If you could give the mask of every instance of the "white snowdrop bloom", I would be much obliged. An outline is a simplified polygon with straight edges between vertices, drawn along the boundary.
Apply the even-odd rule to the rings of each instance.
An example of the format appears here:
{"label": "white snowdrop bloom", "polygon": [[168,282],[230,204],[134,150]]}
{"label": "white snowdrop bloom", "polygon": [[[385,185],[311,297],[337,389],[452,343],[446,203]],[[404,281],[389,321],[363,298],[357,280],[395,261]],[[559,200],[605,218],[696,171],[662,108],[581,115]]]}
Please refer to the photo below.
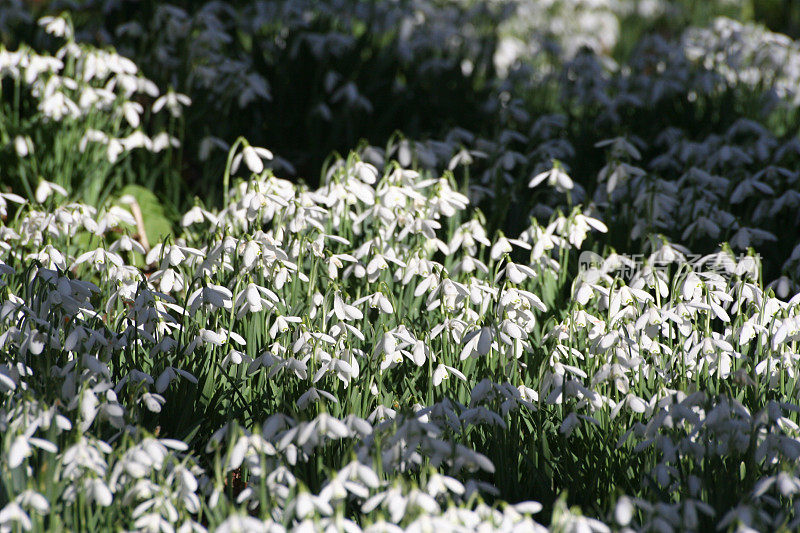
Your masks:
{"label": "white snowdrop bloom", "polygon": [[267,150],[266,148],[254,147],[246,143],[242,150],[233,158],[231,166],[231,172],[235,173],[238,169],[242,160],[243,159],[249,170],[255,174],[261,174],[264,169],[264,165],[263,160],[269,160],[273,159],[273,155],[271,151]]}
{"label": "white snowdrop bloom", "polygon": [[155,271],[151,274],[149,280],[153,285],[158,287],[160,291],[166,294],[181,291],[185,288],[185,281],[183,275],[177,270],[170,268]]}
{"label": "white snowdrop bloom", "polygon": [[528,266],[516,264],[509,260],[503,270],[500,271],[495,281],[498,282],[501,278],[503,276],[512,283],[517,284],[523,283],[527,279],[537,277],[537,272]]}
{"label": "white snowdrop bloom", "polygon": [[349,254],[334,254],[329,257],[327,266],[328,276],[333,279],[337,279],[339,274],[339,269],[344,267],[343,261],[354,262],[358,261],[355,257]]}
{"label": "white snowdrop bloom", "polygon": [[58,16],[46,16],[38,19],[38,24],[43,27],[44,27],[46,32],[55,36],[67,39],[71,39],[73,34],[71,26],[65,18]]}
{"label": "white snowdrop bloom", "polygon": [[0,192],[0,218],[6,218],[8,215],[8,201],[13,202],[21,205],[27,202],[24,198],[18,195],[12,193],[8,193]]}
{"label": "white snowdrop bloom", "polygon": [[89,142],[105,144],[108,144],[109,138],[107,134],[101,131],[93,129],[88,129],[84,134],[79,143],[79,149],[81,153],[85,152]]}
{"label": "white snowdrop bloom", "polygon": [[328,392],[311,387],[297,399],[297,407],[302,410],[308,408],[313,403],[319,402],[323,398],[333,403],[339,403],[335,396]]}
{"label": "white snowdrop bloom", "polygon": [[253,283],[248,283],[246,289],[238,294],[235,303],[237,310],[237,317],[240,317],[247,313],[259,312],[265,309],[273,309],[280,300],[276,294],[267,288],[259,286]]}
{"label": "white snowdrop bloom", "polygon": [[560,192],[565,192],[573,189],[575,184],[559,164],[555,164],[551,170],[540,173],[533,177],[528,184],[529,188],[534,188],[546,180],[549,186],[554,187]]}
{"label": "white snowdrop bloom", "polygon": [[8,466],[13,469],[22,464],[23,460],[33,454],[33,447],[35,447],[51,453],[57,453],[58,449],[54,444],[44,439],[20,435],[14,439],[9,449],[8,456]]}
{"label": "white snowdrop bloom", "polygon": [[29,136],[23,136],[19,135],[14,138],[14,147],[16,152],[19,157],[24,158],[29,155],[34,153],[34,146],[32,141]]}
{"label": "white snowdrop bloom", "polygon": [[90,263],[95,270],[103,271],[107,270],[111,265],[119,267],[123,266],[124,262],[118,254],[106,250],[102,248],[98,248],[96,249],[82,254],[76,258],[72,265],[73,268],[83,263]]}
{"label": "white snowdrop bloom", "polygon": [[684,280],[682,287],[682,295],[685,300],[697,300],[702,298],[704,284],[698,275],[693,272],[689,272]]}
{"label": "white snowdrop bloom", "polygon": [[433,384],[437,387],[445,380],[449,378],[450,374],[454,375],[463,381],[467,382],[466,376],[458,370],[452,367],[440,363],[436,368],[432,377]]}
{"label": "white snowdrop bloom", "polygon": [[289,324],[298,324],[302,322],[301,317],[277,315],[269,331],[270,338],[276,338],[279,333],[283,334],[287,332],[290,328]]}
{"label": "white snowdrop bloom", "polygon": [[179,148],[181,144],[179,139],[170,135],[166,132],[160,132],[151,138],[148,148],[148,144],[144,144],[143,146],[155,153],[158,153],[169,148]]}
{"label": "white snowdrop bloom", "polygon": [[170,90],[166,93],[154,101],[152,108],[153,113],[157,113],[166,107],[172,116],[176,118],[180,117],[182,114],[182,107],[191,106],[191,100],[188,96]]}
{"label": "white snowdrop bloom", "polygon": [[569,219],[559,219],[556,231],[567,237],[568,241],[578,249],[585,239],[590,229],[594,229],[603,233],[608,233],[608,228],[604,223],[597,219],[578,213]]}
{"label": "white snowdrop bloom", "polygon": [[[118,206],[111,206],[100,218],[97,222],[98,223],[98,227],[97,231],[101,234],[105,233],[110,229],[116,228],[122,223],[135,227],[137,224],[136,220],[132,213]],[[125,196],[121,200],[125,200]]]}
{"label": "white snowdrop bloom", "polygon": [[196,290],[190,295],[187,301],[187,308],[189,312],[193,314],[198,310],[201,305],[206,305],[213,309],[230,309],[232,306],[232,301],[233,293],[226,287],[213,284],[207,284],[206,286]]}
{"label": "white snowdrop bloom", "polygon": [[39,103],[38,108],[44,115],[56,121],[60,121],[67,116],[71,118],[79,118],[81,114],[80,108],[69,98],[62,92],[55,91],[48,95]]}
{"label": "white snowdrop bloom", "polygon": [[136,130],[126,137],[117,139],[123,148],[123,152],[129,152],[135,149],[142,148],[149,150],[153,149],[153,140],[141,130]]}
{"label": "white snowdrop bloom", "polygon": [[125,146],[121,140],[116,138],[108,138],[107,143],[106,154],[107,158],[110,163],[116,163],[119,158],[125,151]]}
{"label": "white snowdrop bloom", "polygon": [[185,213],[181,219],[181,227],[187,227],[197,223],[201,223],[204,221],[208,221],[213,226],[218,224],[218,217],[212,213],[203,209],[199,206],[195,206]]}
{"label": "white snowdrop bloom", "polygon": [[527,250],[531,250],[532,248],[529,243],[516,239],[511,239],[501,236],[492,246],[490,254],[491,260],[497,261],[505,254],[511,253],[513,249],[512,245],[514,245]]}
{"label": "white snowdrop bloom", "polygon": [[19,527],[24,531],[31,531],[33,526],[32,522],[29,516],[17,502],[9,502],[0,512],[0,524],[6,531],[13,531],[15,527]]}
{"label": "white snowdrop bloom", "polygon": [[141,243],[133,239],[127,235],[123,235],[120,239],[111,244],[108,250],[114,252],[119,251],[135,251],[145,256],[146,252],[144,247]]}
{"label": "white snowdrop bloom", "polygon": [[150,412],[157,413],[161,412],[162,406],[166,403],[166,399],[162,396],[158,394],[154,394],[146,392],[141,395],[140,401],[143,402],[146,407]]}
{"label": "white snowdrop bloom", "polygon": [[357,307],[345,303],[337,291],[334,295],[334,306],[333,311],[337,318],[342,321],[359,320],[363,318],[363,314]]}
{"label": "white snowdrop bloom", "polygon": [[487,237],[485,228],[481,225],[479,221],[473,220],[463,224],[457,228],[451,240],[448,244],[448,249],[451,253],[455,253],[459,248],[463,246],[467,253],[473,257],[477,255],[477,243],[481,244],[490,248],[491,244]]}
{"label": "white snowdrop bloom", "polygon": [[367,184],[372,185],[376,183],[379,177],[379,173],[376,167],[368,163],[360,161],[356,161],[353,166],[353,173],[359,180]]}
{"label": "white snowdrop bloom", "polygon": [[14,501],[24,508],[29,508],[34,510],[39,514],[44,515],[48,513],[50,509],[50,505],[47,499],[41,494],[31,489],[26,489],[14,498]]}
{"label": "white snowdrop bloom", "polygon": [[87,495],[89,500],[95,503],[101,507],[107,507],[111,505],[113,501],[113,495],[104,481],[99,479],[87,479],[85,483],[85,492]]}
{"label": "white snowdrop bloom", "polygon": [[41,204],[45,202],[54,192],[62,196],[67,196],[67,192],[65,188],[57,184],[43,180],[40,180],[39,184],[37,187],[35,194],[36,201]]}
{"label": "white snowdrop bloom", "polygon": [[144,111],[142,105],[137,102],[129,101],[125,101],[120,108],[120,112],[125,118],[129,125],[134,128],[138,128],[141,122],[141,116]]}

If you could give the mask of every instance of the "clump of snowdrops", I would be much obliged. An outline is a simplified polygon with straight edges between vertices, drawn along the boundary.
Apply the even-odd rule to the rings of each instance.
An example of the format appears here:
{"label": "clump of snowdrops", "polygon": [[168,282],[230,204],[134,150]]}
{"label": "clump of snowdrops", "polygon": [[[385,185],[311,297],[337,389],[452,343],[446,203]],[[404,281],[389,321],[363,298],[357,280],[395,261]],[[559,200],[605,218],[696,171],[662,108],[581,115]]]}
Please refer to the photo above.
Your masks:
{"label": "clump of snowdrops", "polygon": [[[2,443],[3,526],[33,529],[124,527],[139,530],[327,527],[376,530],[434,526],[538,529],[531,515],[547,506],[543,521],[555,528],[662,527],[699,529],[712,524],[794,528],[798,453],[796,348],[798,299],[779,301],[758,284],[758,260],[721,251],[690,265],[682,247],[655,240],[642,266],[626,277],[626,257],[610,254],[575,275],[575,256],[592,231],[606,232],[604,223],[577,209],[511,237],[487,234],[480,216],[447,177],[431,177],[391,162],[383,172],[353,156],[332,166],[324,186],[312,191],[276,177],[263,166],[272,153],[239,139],[225,173],[235,177],[223,210],[210,212],[197,205],[182,217],[183,234],[147,249],[124,232],[134,217],[118,206],[98,211],[84,204],[64,203],[48,208],[35,200],[12,209],[2,228]],[[566,496],[583,509],[567,507]]]}
{"label": "clump of snowdrops", "polygon": [[[39,24],[58,46],[53,53],[34,49],[24,44],[13,51],[0,45],[0,141],[4,183],[29,199],[43,203],[51,194],[68,195],[92,205],[100,205],[127,184],[140,182],[135,176],[147,174],[148,178],[140,184],[153,189],[176,177],[170,170],[171,153],[180,147],[180,141],[166,130],[150,135],[147,128],[168,126],[173,132],[178,129],[183,106],[190,104],[188,97],[170,91],[163,95],[155,83],[143,76],[134,62],[116,52],[77,42],[70,18],[63,16],[41,18]],[[155,117],[169,111],[168,125]]]}
{"label": "clump of snowdrops", "polygon": [[[328,166],[321,187],[312,189],[282,179],[267,168],[275,154],[240,137],[234,141],[219,181],[225,184],[221,209],[196,204],[182,216],[174,236],[146,241],[133,202],[78,201],[57,170],[40,171],[28,192],[20,179],[0,193],[0,396],[0,528],[10,530],[118,529],[150,531],[509,529],[562,531],[756,529],[795,529],[798,525],[797,343],[800,321],[788,278],[764,288],[760,257],[747,248],[753,238],[771,240],[755,229],[697,261],[683,244],[699,229],[738,229],[726,219],[681,218],[696,228],[668,227],[662,195],[631,204],[631,226],[611,215],[622,202],[615,191],[650,183],[644,178],[661,167],[639,168],[643,147],[622,137],[599,140],[608,160],[595,184],[583,187],[567,165],[546,159],[550,149],[568,155],[575,148],[558,140],[563,118],[546,115],[529,138],[508,130],[491,144],[454,129],[450,145],[399,140],[384,150],[368,147]],[[788,189],[795,177],[779,168],[749,179],[741,160],[756,170],[788,154],[752,123],[741,121],[726,138],[708,137],[718,152],[691,170],[693,144],[663,140],[672,157],[656,159],[708,193],[687,203],[695,209],[735,210],[738,220],[771,223],[757,193]],[[498,232],[473,202],[480,195],[501,197],[519,164],[530,175],[524,182],[546,201],[512,233]],[[602,248],[602,240],[630,230],[642,253],[634,257]],[[46,160],[48,154],[32,135],[12,148]],[[510,100],[503,108],[510,125],[531,120]],[[530,142],[538,147],[532,173],[524,153],[510,148]],[[87,166],[111,164],[107,144]],[[113,107],[94,111],[98,121],[110,115],[131,122]],[[44,116],[30,131],[51,130],[58,121]],[[80,137],[65,137],[65,148],[80,153]],[[44,21],[69,40],[66,22]],[[178,108],[182,98],[170,92],[161,105]],[[490,166],[469,178],[476,159]],[[730,169],[726,183],[709,172]],[[458,187],[453,172],[473,186]],[[745,139],[737,150],[724,143]],[[727,186],[736,194],[724,205]]]}

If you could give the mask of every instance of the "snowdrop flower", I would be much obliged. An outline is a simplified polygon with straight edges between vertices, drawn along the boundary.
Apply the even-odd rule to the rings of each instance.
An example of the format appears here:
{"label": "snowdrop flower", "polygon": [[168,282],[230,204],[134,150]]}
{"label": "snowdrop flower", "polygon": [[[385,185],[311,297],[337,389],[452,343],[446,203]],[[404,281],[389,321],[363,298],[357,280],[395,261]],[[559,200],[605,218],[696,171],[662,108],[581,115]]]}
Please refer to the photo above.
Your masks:
{"label": "snowdrop flower", "polygon": [[77,257],[71,266],[74,268],[81,264],[88,262],[98,271],[106,271],[111,266],[123,267],[124,263],[123,259],[116,253],[100,248],[98,248],[92,251],[86,252]]}
{"label": "snowdrop flower", "polygon": [[215,528],[215,532],[220,533],[269,533],[273,530],[265,522],[251,516],[245,515],[231,514]]}
{"label": "snowdrop flower", "polygon": [[31,531],[33,526],[32,522],[29,516],[21,507],[17,502],[9,502],[0,512],[0,525],[4,530],[13,531],[18,526],[24,531]]}
{"label": "snowdrop flower", "polygon": [[243,158],[246,165],[251,172],[255,174],[261,174],[264,169],[264,164],[262,160],[270,160],[274,158],[272,152],[264,148],[250,146],[246,143],[241,152],[234,156],[231,166],[231,172],[235,173],[238,169]]}
{"label": "snowdrop flower", "polygon": [[33,447],[35,447],[51,453],[57,453],[58,449],[54,444],[44,439],[19,435],[13,441],[8,452],[8,466],[13,469],[21,465],[24,459],[33,455]]}
{"label": "snowdrop flower", "polygon": [[19,135],[14,138],[14,144],[15,150],[18,156],[22,158],[26,157],[34,152],[34,146],[32,141],[29,136],[21,136]]}
{"label": "snowdrop flower", "polygon": [[553,168],[548,171],[542,172],[533,177],[528,184],[529,188],[534,188],[546,180],[549,186],[554,187],[560,192],[565,192],[574,188],[574,183],[572,180],[562,168],[560,164],[554,163]]}
{"label": "snowdrop flower", "polygon": [[43,203],[55,192],[62,196],[67,196],[67,190],[57,184],[43,180],[41,180],[35,192],[35,198],[38,203]]}
{"label": "snowdrop flower", "polygon": [[181,227],[187,227],[193,224],[200,223],[207,220],[212,226],[218,224],[218,218],[210,212],[205,210],[198,206],[195,206],[185,213],[181,219]]}
{"label": "snowdrop flower", "polygon": [[379,175],[377,168],[371,164],[360,161],[356,161],[353,166],[353,173],[359,180],[367,184],[372,185],[377,182]]}
{"label": "snowdrop flower", "polygon": [[334,295],[334,307],[333,312],[339,320],[344,321],[355,320],[359,320],[363,318],[363,314],[357,307],[345,303],[337,291]]}
{"label": "snowdrop flower", "polygon": [[495,282],[499,282],[503,277],[512,283],[517,284],[523,283],[527,279],[537,277],[536,271],[527,266],[515,264],[509,260],[504,268],[499,272]]}
{"label": "snowdrop flower", "polygon": [[608,228],[604,223],[597,219],[584,215],[580,213],[576,213],[572,218],[559,220],[559,230],[566,235],[569,242],[578,249],[585,239],[590,229],[594,229],[603,233],[608,233]]}
{"label": "snowdrop flower", "polygon": [[381,292],[377,292],[370,295],[365,296],[353,302],[354,307],[364,302],[368,302],[369,306],[374,309],[379,309],[386,314],[391,314],[394,312],[394,308],[388,297]]}
{"label": "snowdrop flower", "polygon": [[182,106],[187,106],[191,105],[191,100],[188,96],[170,90],[165,94],[156,99],[152,107],[153,113],[158,113],[162,108],[166,107],[172,116],[176,118],[180,117],[182,114]]}
{"label": "snowdrop flower", "polygon": [[275,339],[280,332],[282,334],[288,332],[290,328],[289,324],[293,323],[297,324],[302,322],[302,319],[300,317],[290,316],[286,316],[278,315],[269,330],[269,334],[271,338]]}
{"label": "snowdrop flower", "polygon": [[485,326],[484,327],[466,334],[463,338],[464,343],[464,347],[461,352],[460,359],[464,360],[470,357],[477,355],[483,356],[488,354],[492,346],[494,345],[492,328]]}
{"label": "snowdrop flower", "polygon": [[511,253],[513,249],[512,245],[514,245],[527,250],[531,250],[533,248],[529,244],[521,240],[515,239],[511,239],[501,236],[492,246],[490,254],[491,260],[497,261],[505,254]]}
{"label": "snowdrop flower", "polygon": [[39,26],[44,27],[46,32],[49,34],[66,39],[71,39],[73,35],[71,24],[63,17],[57,16],[46,16],[39,19],[38,22]]}
{"label": "snowdrop flower", "polygon": [[143,146],[155,153],[158,153],[169,148],[180,148],[180,142],[178,138],[171,136],[166,132],[160,132],[151,139],[149,143],[146,140]]}
{"label": "snowdrop flower", "polygon": [[248,283],[246,289],[238,294],[236,300],[235,305],[237,309],[237,317],[243,316],[247,313],[259,312],[265,309],[273,309],[276,303],[280,301],[278,296],[270,290],[253,283]]}
{"label": "snowdrop flower", "polygon": [[432,380],[435,387],[438,387],[444,380],[448,379],[451,373],[457,377],[462,381],[467,382],[467,378],[463,373],[456,369],[452,367],[440,363],[436,368],[432,377]]}
{"label": "snowdrop flower", "polygon": [[8,201],[13,202],[21,205],[27,202],[24,198],[18,195],[11,193],[6,193],[0,192],[0,218],[6,218],[8,215]]}

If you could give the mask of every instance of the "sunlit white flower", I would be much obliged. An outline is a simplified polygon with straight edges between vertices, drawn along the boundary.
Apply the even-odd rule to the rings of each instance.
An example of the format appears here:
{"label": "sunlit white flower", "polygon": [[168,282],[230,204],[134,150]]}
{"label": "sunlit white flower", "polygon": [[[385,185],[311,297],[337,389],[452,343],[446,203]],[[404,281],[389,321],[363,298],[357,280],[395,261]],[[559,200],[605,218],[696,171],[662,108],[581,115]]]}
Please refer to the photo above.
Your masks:
{"label": "sunlit white flower", "polygon": [[154,101],[152,108],[153,113],[158,113],[162,108],[166,107],[172,116],[176,118],[182,116],[182,107],[191,105],[191,100],[188,96],[170,90],[166,93]]}
{"label": "sunlit white flower", "polygon": [[43,180],[40,180],[35,193],[35,198],[38,203],[43,203],[55,192],[62,196],[67,196],[67,192],[65,188],[57,184]]}

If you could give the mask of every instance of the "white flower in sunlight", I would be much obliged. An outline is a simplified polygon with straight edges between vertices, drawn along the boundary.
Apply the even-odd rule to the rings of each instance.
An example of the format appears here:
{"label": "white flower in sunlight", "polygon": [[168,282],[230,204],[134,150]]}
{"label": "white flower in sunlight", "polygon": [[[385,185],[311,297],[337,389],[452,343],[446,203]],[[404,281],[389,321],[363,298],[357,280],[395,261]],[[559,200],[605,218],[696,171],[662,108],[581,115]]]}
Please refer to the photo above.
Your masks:
{"label": "white flower in sunlight", "polygon": [[50,505],[47,499],[41,494],[31,489],[26,489],[17,496],[15,497],[14,501],[19,504],[24,508],[29,508],[34,510],[41,515],[49,514]]}
{"label": "white flower in sunlight", "polygon": [[501,236],[492,246],[490,254],[491,259],[496,261],[500,259],[504,254],[511,253],[513,250],[512,244],[521,248],[528,250],[532,249],[531,245],[523,241],[516,239],[511,239]]}
{"label": "white flower in sunlight", "polygon": [[165,94],[160,97],[153,103],[152,110],[154,113],[158,113],[162,108],[166,107],[172,116],[176,118],[180,117],[182,114],[182,106],[191,106],[191,100],[188,96],[170,90]]}
{"label": "white flower in sunlight", "polygon": [[43,180],[40,181],[35,192],[35,198],[38,203],[43,203],[55,192],[62,196],[67,196],[67,192],[65,188],[57,184]]}
{"label": "white flower in sunlight", "polygon": [[273,530],[263,521],[248,515],[231,514],[214,529],[218,533],[267,533]]}
{"label": "white flower in sunlight", "polygon": [[617,502],[614,511],[614,516],[617,524],[623,527],[628,526],[633,517],[635,508],[630,498],[626,496],[621,496]]}
{"label": "white flower in sunlight", "polygon": [[293,323],[297,324],[302,322],[302,318],[295,316],[286,316],[278,315],[269,330],[269,334],[272,339],[276,338],[279,333],[286,333],[290,328],[289,324]]}
{"label": "white flower in sunlight", "polygon": [[538,174],[533,177],[528,184],[529,188],[534,188],[546,180],[549,186],[554,187],[560,192],[564,192],[574,188],[574,183],[572,180],[563,169],[560,164],[554,164],[551,170],[545,171]]}
{"label": "white flower in sunlight", "polygon": [[483,356],[488,354],[494,343],[492,328],[486,326],[466,334],[463,336],[464,347],[461,352],[460,359],[464,360],[475,355]]}
{"label": "white flower in sunlight", "polygon": [[250,171],[256,174],[261,174],[264,169],[264,165],[263,160],[270,160],[274,157],[272,152],[265,148],[251,146],[248,144],[233,158],[231,166],[231,172],[235,173],[238,169],[243,158],[246,165]]}
{"label": "white flower in sunlight", "polygon": [[523,283],[526,279],[538,277],[536,271],[527,266],[513,263],[512,261],[508,261],[506,265],[499,273],[495,281],[499,282],[503,277],[512,283],[517,284]]}
{"label": "white flower in sunlight", "polygon": [[142,105],[137,102],[127,101],[121,105],[120,111],[131,127],[138,128],[142,119],[140,118],[144,111]]}
{"label": "white flower in sunlight", "polygon": [[122,237],[113,243],[109,248],[110,251],[135,251],[143,255],[147,253],[144,247],[141,243],[127,235],[123,235]]}
{"label": "white flower in sunlight", "polygon": [[237,295],[235,303],[237,310],[237,317],[240,318],[248,313],[252,313],[259,312],[265,309],[274,309],[275,305],[280,301],[278,296],[272,291],[266,288],[253,283],[248,283],[247,287]]}
{"label": "white flower in sunlight", "polygon": [[342,321],[359,320],[363,318],[363,314],[357,307],[345,303],[337,291],[334,295],[334,307],[333,311],[338,319]]}
{"label": "white flower in sunlight", "polygon": [[108,251],[102,248],[98,248],[94,250],[86,252],[77,257],[73,263],[72,268],[87,262],[92,265],[92,267],[99,271],[104,271],[108,269],[111,264],[117,267],[121,267],[125,264],[120,256],[114,252]]}
{"label": "white flower in sunlight", "polygon": [[65,18],[60,16],[46,16],[39,19],[38,22],[39,26],[44,27],[47,33],[55,36],[67,39],[71,39],[73,34],[71,26]]}
{"label": "white flower in sunlight", "polygon": [[594,229],[603,233],[608,233],[608,227],[601,221],[595,218],[584,215],[582,213],[578,213],[568,219],[562,217],[557,222],[557,230],[563,236],[565,236],[570,243],[578,249],[586,238],[590,229]]}
{"label": "white flower in sunlight", "polygon": [[33,526],[33,525],[29,516],[21,507],[17,502],[9,502],[0,512],[0,528],[4,531],[14,531],[16,527],[20,527],[23,531],[31,531]]}
{"label": "white flower in sunlight", "polygon": [[179,148],[181,145],[179,139],[170,135],[166,132],[160,132],[154,136],[151,141],[151,149],[153,153],[158,153],[168,148]]}
{"label": "white flower in sunlight", "polygon": [[216,225],[218,221],[217,216],[210,212],[205,210],[198,206],[195,206],[185,213],[181,219],[181,227],[187,227],[193,224],[200,223],[207,220],[211,225]]}
{"label": "white flower in sunlight", "polygon": [[22,158],[26,157],[34,152],[34,146],[32,141],[29,136],[23,136],[19,135],[14,138],[14,144],[15,150],[18,156]]}
{"label": "white flower in sunlight", "polygon": [[467,382],[467,378],[463,373],[458,370],[454,368],[440,363],[435,370],[432,377],[434,386],[438,387],[443,381],[448,379],[450,374],[454,375],[464,382]]}
{"label": "white flower in sunlight", "polygon": [[318,402],[323,398],[335,404],[339,403],[338,399],[329,392],[321,390],[311,387],[304,393],[298,399],[296,403],[299,409],[304,410],[312,404]]}
{"label": "white flower in sunlight", "polygon": [[364,183],[372,185],[377,182],[379,175],[377,168],[371,164],[360,161],[357,161],[353,166],[353,172],[356,177]]}
{"label": "white flower in sunlight", "polygon": [[394,308],[390,299],[381,292],[377,292],[370,295],[365,296],[353,302],[354,307],[362,303],[367,302],[372,309],[380,309],[382,313],[391,314],[394,312]]}
{"label": "white flower in sunlight", "polygon": [[63,92],[55,91],[48,95],[39,103],[38,108],[44,115],[57,121],[59,121],[66,116],[73,118],[78,118],[81,114],[79,107],[69,98]]}
{"label": "white flower in sunlight", "polygon": [[5,218],[8,214],[8,201],[13,202],[21,205],[27,202],[24,198],[18,195],[11,193],[6,193],[0,192],[0,218]]}

